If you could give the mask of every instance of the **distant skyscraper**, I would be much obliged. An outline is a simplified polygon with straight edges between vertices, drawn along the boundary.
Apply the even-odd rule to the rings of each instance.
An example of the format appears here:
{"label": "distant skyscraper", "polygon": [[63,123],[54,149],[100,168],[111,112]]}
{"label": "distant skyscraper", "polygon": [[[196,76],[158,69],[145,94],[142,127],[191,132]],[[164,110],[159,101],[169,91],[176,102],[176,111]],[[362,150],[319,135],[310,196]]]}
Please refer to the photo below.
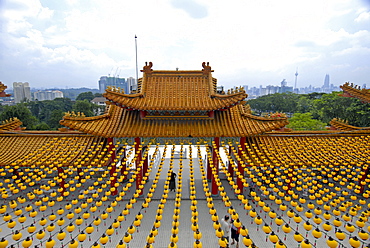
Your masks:
{"label": "distant skyscraper", "polygon": [[330,81],[329,74],[326,74],[324,81],[324,83],[323,88],[328,89],[330,86]]}
{"label": "distant skyscraper", "polygon": [[137,88],[137,83],[135,78],[131,77],[129,77],[128,79],[127,77],[127,81],[129,92],[127,93],[132,93],[130,92],[134,90],[134,92]]}
{"label": "distant skyscraper", "polygon": [[119,87],[125,91],[125,93],[129,93],[129,90],[128,85],[125,79],[125,78],[112,77],[102,76],[99,81],[99,90],[102,94],[108,86],[112,86]]}
{"label": "distant skyscraper", "polygon": [[31,94],[29,84],[28,82],[23,83],[19,82],[15,82],[13,83],[14,99],[15,103],[19,103],[26,100],[31,100]]}

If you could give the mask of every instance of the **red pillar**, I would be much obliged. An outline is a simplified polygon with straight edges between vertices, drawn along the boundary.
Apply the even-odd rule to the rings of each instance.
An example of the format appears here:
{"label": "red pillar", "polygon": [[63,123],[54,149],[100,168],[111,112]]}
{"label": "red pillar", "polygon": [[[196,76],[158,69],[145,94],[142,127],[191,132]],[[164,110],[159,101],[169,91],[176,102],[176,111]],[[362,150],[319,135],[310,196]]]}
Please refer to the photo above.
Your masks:
{"label": "red pillar", "polygon": [[[136,158],[136,170],[138,170],[138,168],[141,168],[141,169],[137,175],[136,178],[136,188],[138,191],[140,184],[141,186],[141,182],[143,175],[143,167],[142,169],[140,163],[140,162],[142,158],[142,154],[141,149],[139,153],[136,152],[139,151],[139,147],[141,144],[141,139],[138,137],[136,137],[135,140],[135,152],[137,157]],[[139,195],[142,195],[143,193],[142,189],[139,193]]]}
{"label": "red pillar", "polygon": [[121,175],[124,175],[124,173],[126,170],[126,160],[125,162],[126,156],[126,149],[123,154],[123,157],[121,159]]}
{"label": "red pillar", "polygon": [[363,194],[364,192],[365,186],[360,183],[363,182],[366,178],[369,173],[369,168],[368,168],[363,172],[365,172],[358,184],[360,187],[360,194]]}
{"label": "red pillar", "polygon": [[[113,177],[113,179],[111,179],[110,187],[113,188],[117,181],[116,169],[116,165],[114,162],[116,155],[115,147],[113,138],[109,138],[107,139],[108,145],[108,153],[111,154],[111,157],[107,166],[111,166],[110,173],[109,171],[110,177]],[[116,187],[115,190],[110,193],[114,196],[117,195],[118,191]]]}
{"label": "red pillar", "polygon": [[82,170],[81,168],[77,168],[77,173],[79,177],[78,178],[78,182],[81,182],[82,177],[81,179],[82,176],[79,174],[83,171]]}
{"label": "red pillar", "polygon": [[[228,173],[230,173],[230,175],[233,179],[234,174],[233,171],[233,166],[232,168],[231,163],[230,161],[232,160],[229,160],[228,163]],[[232,151],[231,147],[233,146],[229,146],[229,150],[228,152],[230,156],[232,155]]]}
{"label": "red pillar", "polygon": [[[241,146],[242,147],[238,147],[238,155],[241,160],[243,158],[242,151],[244,150],[246,141],[246,137],[241,137],[239,142]],[[240,189],[240,194],[243,194],[243,183],[241,178],[237,177],[237,184],[239,191]],[[242,175],[244,178],[244,168],[242,166],[241,162],[238,162],[238,170],[241,176]]]}
{"label": "red pillar", "polygon": [[214,146],[212,151],[213,168],[213,172],[215,172],[215,176],[212,172],[212,192],[211,192],[213,196],[219,195],[218,194],[218,187],[215,179],[216,178],[214,177],[219,175],[219,163],[216,151],[216,148],[218,152],[219,151],[220,139],[219,137],[215,137],[214,140],[215,144],[215,148]]}
{"label": "red pillar", "polygon": [[[146,157],[143,164],[143,175],[145,175],[147,173],[148,169],[148,156],[146,156]],[[150,149],[147,147],[145,147],[145,149]]]}
{"label": "red pillar", "polygon": [[[211,159],[208,155],[207,153],[207,173],[206,177],[207,175],[207,180],[210,181],[211,181],[212,175],[212,170],[210,164]],[[210,148],[211,150],[212,152],[212,147]]]}
{"label": "red pillar", "polygon": [[108,153],[111,154],[111,157],[109,161],[109,164],[113,163],[116,157],[116,152],[114,148],[115,148],[114,139],[112,138],[107,138],[108,148]]}
{"label": "red pillar", "polygon": [[60,183],[59,182],[59,187],[63,189],[60,193],[61,193],[62,197],[63,196],[64,190],[65,181],[63,177],[64,173],[64,169],[60,167],[58,167],[58,177],[62,179]]}

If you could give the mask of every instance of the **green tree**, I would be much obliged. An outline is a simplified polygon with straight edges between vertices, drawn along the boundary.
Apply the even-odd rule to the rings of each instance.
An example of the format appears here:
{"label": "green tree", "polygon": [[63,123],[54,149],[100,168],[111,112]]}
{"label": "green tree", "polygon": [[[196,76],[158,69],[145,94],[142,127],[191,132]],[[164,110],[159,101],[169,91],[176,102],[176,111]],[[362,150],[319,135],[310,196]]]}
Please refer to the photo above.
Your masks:
{"label": "green tree", "polygon": [[59,122],[63,118],[65,111],[59,110],[61,109],[56,109],[52,111],[51,114],[50,118],[47,120],[47,124],[51,127],[49,128],[56,129],[62,127]]}
{"label": "green tree", "polygon": [[94,114],[94,104],[85,99],[84,101],[80,100],[76,101],[74,105],[73,106],[73,111],[77,113],[79,112],[84,113],[86,117],[93,116]]}
{"label": "green tree", "polygon": [[290,118],[289,119],[289,123],[287,127],[297,131],[300,130],[324,130],[326,125],[326,124],[316,119],[313,119],[311,113],[296,113]]}
{"label": "green tree", "polygon": [[11,106],[4,106],[3,110],[0,114],[0,121],[2,121],[7,120],[11,118],[16,117],[23,122],[23,126],[24,126],[28,129],[34,129],[36,124],[37,124],[38,120],[35,116],[33,116],[31,112],[27,107],[25,103],[19,103],[19,104]]}
{"label": "green tree", "polygon": [[310,96],[305,95],[301,95],[296,103],[297,104],[296,109],[297,112],[300,113],[305,113],[310,111],[312,107],[313,101],[308,97]]}
{"label": "green tree", "polygon": [[102,97],[102,93],[96,93],[95,92],[94,97]]}
{"label": "green tree", "polygon": [[76,101],[82,100],[86,100],[90,101],[95,98],[94,94],[90,91],[89,92],[85,92],[81,93],[77,96]]}
{"label": "green tree", "polygon": [[346,119],[348,118],[347,113],[347,108],[355,102],[359,100],[358,99],[339,96],[339,92],[333,92],[330,94],[324,94],[321,98],[313,100],[313,105],[310,111],[315,119],[319,119],[324,122],[328,123],[334,118],[339,118]]}
{"label": "green tree", "polygon": [[299,98],[299,94],[289,93],[274,93],[276,94],[265,95],[260,97],[256,99],[249,100],[248,103],[251,107],[256,113],[261,114],[265,112],[283,112],[289,114],[289,113],[293,113],[297,111],[297,102]]}
{"label": "green tree", "polygon": [[353,100],[350,105],[346,108],[345,115],[341,118],[346,120],[352,125],[360,127],[369,127],[370,125],[370,103],[364,103],[357,99],[353,99]]}
{"label": "green tree", "polygon": [[40,123],[35,126],[35,130],[50,130],[49,124],[48,126],[45,122],[42,122]]}

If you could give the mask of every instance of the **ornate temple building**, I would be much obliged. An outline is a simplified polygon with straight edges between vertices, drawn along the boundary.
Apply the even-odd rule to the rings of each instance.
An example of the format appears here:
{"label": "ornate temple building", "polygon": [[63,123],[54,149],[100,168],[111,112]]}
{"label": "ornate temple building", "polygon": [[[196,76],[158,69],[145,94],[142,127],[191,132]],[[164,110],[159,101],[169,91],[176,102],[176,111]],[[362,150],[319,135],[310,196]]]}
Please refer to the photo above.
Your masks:
{"label": "ornate temple building", "polygon": [[247,95],[242,87],[224,92],[217,93],[217,80],[212,77],[212,71],[210,65],[203,63],[203,70],[185,71],[179,70],[173,71],[153,70],[151,62],[142,69],[143,77],[139,80],[137,92],[133,94],[127,94],[119,88],[108,88],[104,96],[110,101],[106,111],[102,116],[90,117],[67,114],[60,123],[71,129],[103,137],[245,137],[280,129],[288,124],[287,117],[280,115],[272,116],[268,118],[254,116],[245,101]]}

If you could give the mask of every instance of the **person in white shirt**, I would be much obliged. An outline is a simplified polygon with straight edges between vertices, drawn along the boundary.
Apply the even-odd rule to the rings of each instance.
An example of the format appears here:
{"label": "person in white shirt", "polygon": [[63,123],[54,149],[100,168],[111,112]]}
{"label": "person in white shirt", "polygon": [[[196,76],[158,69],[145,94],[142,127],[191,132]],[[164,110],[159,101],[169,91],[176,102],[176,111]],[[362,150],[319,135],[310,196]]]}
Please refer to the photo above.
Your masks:
{"label": "person in white shirt", "polygon": [[[221,219],[221,228],[223,231],[224,233],[224,235],[223,238],[224,236],[229,244],[229,234],[230,236],[231,223],[229,221],[229,217],[230,216],[226,215]],[[227,247],[229,247],[228,245]]]}

